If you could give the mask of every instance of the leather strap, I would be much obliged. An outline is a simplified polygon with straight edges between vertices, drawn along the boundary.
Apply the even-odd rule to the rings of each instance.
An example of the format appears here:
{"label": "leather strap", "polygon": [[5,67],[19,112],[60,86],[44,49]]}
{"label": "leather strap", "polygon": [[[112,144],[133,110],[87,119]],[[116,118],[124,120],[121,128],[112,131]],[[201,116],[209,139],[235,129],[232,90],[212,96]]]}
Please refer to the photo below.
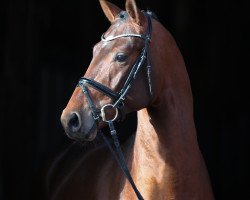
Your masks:
{"label": "leather strap", "polygon": [[135,184],[128,168],[120,145],[119,140],[117,136],[117,133],[115,129],[112,121],[110,121],[108,122],[109,126],[111,135],[113,140],[113,144],[115,145],[115,151],[106,137],[102,132],[101,129],[99,132],[103,138],[108,147],[113,155],[117,161],[120,167],[130,183],[136,195],[139,200],[144,200],[141,194],[137,188]]}

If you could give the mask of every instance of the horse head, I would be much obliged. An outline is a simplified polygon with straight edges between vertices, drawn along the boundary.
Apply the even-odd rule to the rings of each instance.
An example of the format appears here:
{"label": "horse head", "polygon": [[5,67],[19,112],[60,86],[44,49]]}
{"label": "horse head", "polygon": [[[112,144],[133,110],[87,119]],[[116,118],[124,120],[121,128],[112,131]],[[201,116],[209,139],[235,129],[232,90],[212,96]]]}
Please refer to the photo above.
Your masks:
{"label": "horse head", "polygon": [[99,0],[104,13],[111,23],[110,27],[103,35],[100,42],[95,45],[93,49],[93,58],[84,76],[80,80],[69,101],[61,116],[61,121],[64,127],[66,134],[71,138],[78,140],[86,140],[91,141],[96,137],[98,130],[103,127],[108,120],[114,120],[123,118],[126,113],[139,110],[151,104],[154,98],[159,91],[154,85],[157,85],[161,78],[155,78],[157,73],[161,73],[158,69],[151,70],[151,64],[154,64],[151,58],[151,47],[155,37],[151,37],[152,25],[153,19],[149,12],[143,12],[138,9],[134,0],[126,0],[125,10],[120,9],[115,5],[105,0]]}

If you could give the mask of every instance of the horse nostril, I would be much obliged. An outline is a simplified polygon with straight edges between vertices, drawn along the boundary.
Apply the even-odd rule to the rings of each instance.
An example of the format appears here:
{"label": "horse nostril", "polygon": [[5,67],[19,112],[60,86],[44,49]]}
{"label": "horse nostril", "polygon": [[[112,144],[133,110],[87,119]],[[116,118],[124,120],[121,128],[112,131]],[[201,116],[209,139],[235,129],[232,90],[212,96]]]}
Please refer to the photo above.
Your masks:
{"label": "horse nostril", "polygon": [[81,124],[80,117],[78,113],[72,113],[70,116],[68,123],[68,128],[69,128],[71,132],[78,132],[81,126]]}

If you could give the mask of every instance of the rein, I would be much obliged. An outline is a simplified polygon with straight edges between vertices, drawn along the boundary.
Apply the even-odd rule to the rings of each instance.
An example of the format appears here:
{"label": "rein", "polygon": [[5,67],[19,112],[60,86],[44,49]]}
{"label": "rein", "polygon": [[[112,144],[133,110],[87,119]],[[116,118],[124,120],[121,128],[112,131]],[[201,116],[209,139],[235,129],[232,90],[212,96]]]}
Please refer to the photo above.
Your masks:
{"label": "rein", "polygon": [[[151,73],[151,67],[149,59],[149,44],[151,40],[152,25],[150,13],[145,12],[148,22],[147,32],[146,35],[136,34],[123,34],[116,36],[111,36],[105,37],[103,34],[101,38],[103,42],[110,42],[116,39],[126,37],[136,37],[144,40],[144,46],[140,55],[134,64],[122,88],[118,93],[113,91],[109,88],[98,82],[92,79],[81,77],[79,81],[77,86],[81,87],[82,91],[85,95],[93,117],[98,127],[99,122],[102,121],[108,124],[115,148],[114,149],[100,129],[99,132],[103,138],[108,147],[120,166],[123,172],[127,178],[133,188],[136,195],[139,200],[143,200],[143,198],[136,186],[132,178],[128,168],[123,154],[121,148],[115,128],[113,122],[117,120],[119,115],[122,121],[125,117],[124,101],[127,94],[132,85],[134,79],[136,79],[137,75],[143,64],[147,61],[147,76],[150,98],[153,94],[152,90]],[[114,103],[105,105],[100,109],[97,109],[89,92],[87,86],[91,87],[108,96],[114,101]],[[111,119],[107,120],[105,114],[105,109],[109,109],[107,108],[115,109],[115,116]]]}

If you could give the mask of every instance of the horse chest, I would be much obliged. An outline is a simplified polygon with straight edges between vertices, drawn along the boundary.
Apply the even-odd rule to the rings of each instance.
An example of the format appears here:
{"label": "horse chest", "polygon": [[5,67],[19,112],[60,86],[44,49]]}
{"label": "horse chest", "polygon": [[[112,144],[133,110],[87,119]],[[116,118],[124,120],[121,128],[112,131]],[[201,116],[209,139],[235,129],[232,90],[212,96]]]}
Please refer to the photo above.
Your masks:
{"label": "horse chest", "polygon": [[[132,172],[132,176],[138,189],[142,195],[144,199],[151,200],[155,200],[155,199],[159,200],[170,199],[173,195],[171,188],[169,186],[168,181],[168,177],[169,173],[165,171],[165,164],[163,164],[157,163],[160,165],[153,164],[151,163],[147,163],[147,165],[141,166],[133,166]],[[136,200],[138,199],[135,194],[133,190],[131,185],[128,180],[125,180],[125,182],[123,186],[120,194],[119,199],[124,200]]]}
{"label": "horse chest", "polygon": [[[53,175],[53,182],[49,184],[53,185],[53,189],[51,192],[50,199],[53,200],[115,200],[119,199],[119,195],[120,191],[125,179],[120,169],[115,160],[110,153],[106,147],[94,150],[72,162],[70,166],[62,171],[59,172],[55,171]],[[71,160],[67,160],[67,162],[71,162]]]}

